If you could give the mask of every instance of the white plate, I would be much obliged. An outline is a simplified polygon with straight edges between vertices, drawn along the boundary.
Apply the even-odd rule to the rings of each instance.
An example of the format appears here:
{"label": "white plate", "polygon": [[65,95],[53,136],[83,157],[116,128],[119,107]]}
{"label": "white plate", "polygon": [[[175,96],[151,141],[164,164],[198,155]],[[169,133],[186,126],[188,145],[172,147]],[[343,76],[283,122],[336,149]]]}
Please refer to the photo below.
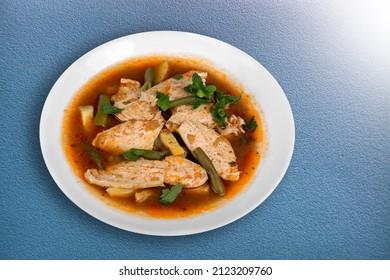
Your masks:
{"label": "white plate", "polygon": [[[49,94],[44,105],[40,122],[40,140],[43,156],[48,169],[56,183],[69,199],[86,212],[98,219],[113,226],[126,230],[139,233],[164,236],[185,235],[203,232],[223,226],[240,218],[248,213],[258,206],[273,192],[286,172],[291,159],[294,145],[295,135],[293,116],[287,98],[278,83],[264,67],[251,57],[242,51],[224,42],[208,37],[191,33],[167,31],[158,31],[135,34],[123,37],[104,44],[87,53],[71,65],[60,77],[54,85]],[[185,54],[210,60],[217,67],[223,69],[243,85],[247,93],[252,94],[260,105],[263,115],[263,121],[267,124],[269,145],[266,158],[262,160],[255,176],[248,188],[223,206],[211,212],[190,218],[171,219],[151,219],[134,216],[115,210],[93,196],[83,185],[75,175],[67,162],[62,148],[60,136],[64,110],[72,99],[74,94],[93,76],[110,66],[124,60],[134,57],[153,54],[154,53],[173,55]]]}

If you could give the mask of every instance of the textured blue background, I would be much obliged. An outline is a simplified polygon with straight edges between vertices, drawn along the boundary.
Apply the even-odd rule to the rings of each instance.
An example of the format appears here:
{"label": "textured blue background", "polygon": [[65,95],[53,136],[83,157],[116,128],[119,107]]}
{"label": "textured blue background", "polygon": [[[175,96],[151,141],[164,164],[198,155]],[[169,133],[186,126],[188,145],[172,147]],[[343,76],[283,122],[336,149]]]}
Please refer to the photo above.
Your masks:
{"label": "textured blue background", "polygon": [[[2,0],[0,4],[0,90],[1,94],[0,177],[0,259],[301,259],[390,259],[390,93],[389,20],[386,31],[379,15],[369,15],[356,8],[364,3],[329,1],[150,1],[144,0],[138,1]],[[296,146],[289,170],[276,191],[259,207],[243,218],[222,228],[198,235],[179,237],[154,237],[130,233],[107,225],[89,216],[68,200],[53,181],[44,164],[39,145],[39,118],[46,97],[55,81],[69,65],[86,52],[109,40],[125,35],[152,30],[178,30],[204,34],[227,42],[245,51],[264,65],[279,82],[291,103],[296,125]]]}

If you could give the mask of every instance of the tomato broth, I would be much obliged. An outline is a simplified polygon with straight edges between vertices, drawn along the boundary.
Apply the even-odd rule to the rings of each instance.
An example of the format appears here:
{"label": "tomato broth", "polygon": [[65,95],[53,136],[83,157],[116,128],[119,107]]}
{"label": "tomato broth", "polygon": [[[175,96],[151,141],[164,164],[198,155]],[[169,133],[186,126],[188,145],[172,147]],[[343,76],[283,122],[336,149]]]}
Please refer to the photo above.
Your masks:
{"label": "tomato broth", "polygon": [[[62,143],[66,158],[77,176],[91,193],[105,203],[124,212],[156,218],[172,218],[187,217],[207,212],[217,207],[236,196],[239,192],[244,190],[254,176],[256,168],[261,160],[260,144],[264,141],[264,133],[261,118],[251,96],[247,94],[241,85],[228,77],[223,71],[217,69],[209,62],[201,59],[163,56],[149,56],[130,59],[103,71],[90,80],[75,96],[65,111],[62,132]],[[133,195],[126,197],[111,197],[103,187],[93,185],[87,182],[84,177],[85,171],[90,168],[96,168],[96,164],[85,152],[83,145],[91,143],[97,133],[101,132],[103,128],[96,126],[86,132],[82,124],[78,106],[91,105],[96,109],[100,94],[113,95],[118,91],[121,77],[137,80],[142,84],[145,70],[149,67],[156,67],[164,61],[168,61],[170,68],[170,76],[183,73],[192,70],[207,71],[208,76],[205,84],[212,84],[225,93],[236,96],[242,93],[242,97],[238,103],[233,105],[227,110],[227,114],[235,114],[247,120],[253,116],[259,127],[253,132],[247,131],[243,134],[228,139],[231,143],[237,157],[238,167],[241,173],[239,181],[224,181],[226,192],[223,198],[212,191],[201,192],[194,189],[184,189],[173,203],[168,205],[158,203],[162,188],[156,188],[156,196],[141,203],[136,202]],[[105,161],[109,166],[112,155],[99,150],[103,156]],[[113,126],[120,123],[115,117],[109,115],[109,124]]]}

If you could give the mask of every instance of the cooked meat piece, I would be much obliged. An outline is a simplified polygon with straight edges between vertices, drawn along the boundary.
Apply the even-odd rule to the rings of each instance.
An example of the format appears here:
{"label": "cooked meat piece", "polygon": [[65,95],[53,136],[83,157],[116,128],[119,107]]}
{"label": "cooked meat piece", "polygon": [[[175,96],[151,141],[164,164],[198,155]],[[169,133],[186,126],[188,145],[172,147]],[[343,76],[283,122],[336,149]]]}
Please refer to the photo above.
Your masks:
{"label": "cooked meat piece", "polygon": [[168,95],[171,101],[182,97],[191,96],[191,94],[184,90],[184,87],[192,83],[192,76],[195,72],[199,74],[204,83],[207,76],[206,72],[189,71],[183,74],[183,78],[179,80],[174,78],[170,78],[154,86],[148,90],[141,93],[140,99],[149,103],[156,106],[157,102],[156,94],[158,91]]}
{"label": "cooked meat piece", "polygon": [[241,133],[245,133],[245,131],[243,127],[245,125],[245,121],[240,117],[233,114],[234,115],[231,115],[225,119],[227,123],[226,127],[221,131],[221,135],[225,136],[231,134],[235,135],[236,136],[240,134]]}
{"label": "cooked meat piece", "polygon": [[156,117],[156,116],[159,111],[158,107],[157,106],[153,106],[146,102],[141,100],[137,100],[127,104],[123,107],[123,111],[120,113],[116,114],[116,117],[122,122],[130,120],[151,120]]}
{"label": "cooked meat piece", "polygon": [[180,156],[167,156],[164,161],[169,164],[165,170],[165,175],[164,182],[171,185],[180,184],[178,183],[184,184],[186,188],[193,188],[198,187],[202,185],[207,181],[208,177],[206,172],[200,165],[193,162]]}
{"label": "cooked meat piece", "polygon": [[164,120],[159,112],[155,119],[149,121],[135,120],[130,120],[115,126],[100,133],[98,133],[92,142],[92,145],[102,150],[116,154],[120,154],[132,148],[147,149],[152,149],[155,140],[158,136],[160,131],[164,125]]}
{"label": "cooked meat piece", "polygon": [[238,171],[238,167],[236,163],[236,157],[233,148],[228,140],[210,128],[198,122],[192,121],[184,121],[177,130],[183,140],[191,152],[198,147],[202,148],[202,149],[211,160],[219,175],[222,179],[227,180],[234,181],[239,179],[240,172]]}
{"label": "cooked meat piece", "polygon": [[141,94],[141,87],[139,82],[138,81],[124,78],[121,78],[120,82],[120,86],[117,93],[111,97],[111,100],[114,101],[114,106],[118,107],[119,108],[124,108],[127,103],[135,100],[140,99],[139,98]]}
{"label": "cooked meat piece", "polygon": [[165,160],[161,161],[157,160],[151,160],[139,159],[135,161],[122,162],[114,165],[104,170],[100,169],[88,169],[84,175],[86,179],[89,183],[105,187],[111,187],[133,189],[157,187],[166,184],[174,185],[180,183],[184,184],[186,188],[192,188],[201,186],[207,181],[208,177],[206,171],[199,165],[191,161],[178,156],[168,156]]}
{"label": "cooked meat piece", "polygon": [[122,78],[120,87],[117,93],[111,97],[111,100],[114,101],[114,106],[124,110],[120,113],[116,114],[116,116],[120,121],[124,122],[130,120],[151,120],[155,117],[158,112],[158,106],[153,106],[148,103],[144,101],[139,100],[141,94],[141,90],[140,83],[134,80]]}
{"label": "cooked meat piece", "polygon": [[104,170],[100,169],[88,169],[84,175],[86,179],[89,183],[105,187],[114,187],[132,189],[148,188],[160,186],[163,186],[165,173],[165,168],[169,165],[163,161],[154,161],[139,159],[141,160],[124,162],[111,166]]}
{"label": "cooked meat piece", "polygon": [[218,125],[217,124],[212,116],[211,111],[212,104],[201,104],[196,110],[192,109],[192,105],[185,105],[177,107],[172,109],[172,113],[171,117],[167,121],[166,126],[169,130],[173,132],[177,130],[181,123],[192,120],[199,122],[209,127],[214,128]]}

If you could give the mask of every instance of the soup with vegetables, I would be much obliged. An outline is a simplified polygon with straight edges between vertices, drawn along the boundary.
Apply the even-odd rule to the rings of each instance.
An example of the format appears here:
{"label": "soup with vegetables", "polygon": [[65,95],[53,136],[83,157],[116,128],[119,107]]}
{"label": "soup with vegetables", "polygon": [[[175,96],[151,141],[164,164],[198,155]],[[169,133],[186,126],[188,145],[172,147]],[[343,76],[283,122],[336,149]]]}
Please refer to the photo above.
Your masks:
{"label": "soup with vegetables", "polygon": [[242,190],[252,178],[261,158],[260,145],[263,141],[262,123],[253,100],[238,83],[232,80],[209,63],[200,59],[156,56],[133,58],[102,72],[88,82],[76,95],[65,111],[62,142],[66,156],[75,173],[85,184],[88,190],[108,205],[129,213],[159,218],[171,218],[186,217],[206,212],[229,200]]}

